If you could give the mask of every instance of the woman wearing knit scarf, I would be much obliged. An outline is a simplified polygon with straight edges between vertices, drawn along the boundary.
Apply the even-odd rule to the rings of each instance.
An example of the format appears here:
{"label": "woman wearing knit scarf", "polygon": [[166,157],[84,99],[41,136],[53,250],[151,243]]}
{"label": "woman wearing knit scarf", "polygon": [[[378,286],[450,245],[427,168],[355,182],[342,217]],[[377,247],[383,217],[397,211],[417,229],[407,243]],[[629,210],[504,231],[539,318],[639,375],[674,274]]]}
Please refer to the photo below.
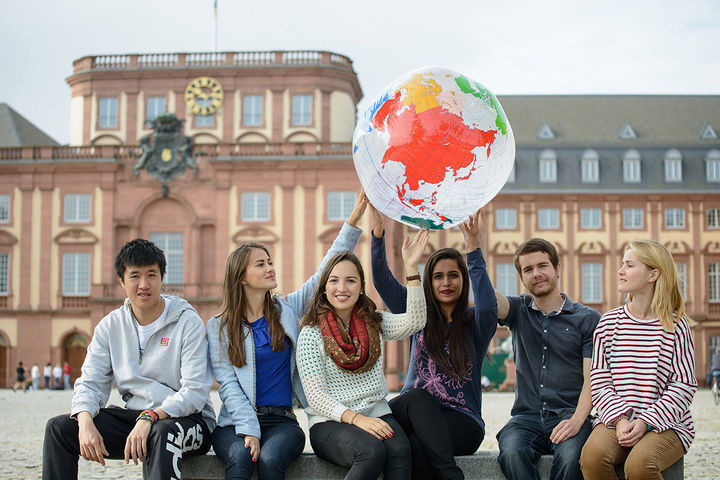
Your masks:
{"label": "woman wearing knit scarf", "polygon": [[295,354],[301,319],[314,293],[324,264],[337,253],[354,249],[362,231],[356,227],[367,205],[367,198],[361,193],[353,211],[314,275],[299,290],[282,297],[271,292],[277,287],[276,271],[266,246],[256,243],[244,243],[231,253],[227,261],[223,290],[222,314],[210,319],[207,324],[210,361],[218,385],[222,405],[213,437],[214,451],[226,463],[225,479],[250,479],[255,465],[262,480],[282,480],[287,466],[300,455],[304,447],[305,437],[293,413],[293,398],[297,397],[302,407],[307,405],[295,365]]}
{"label": "woman wearing knit scarf", "polygon": [[[478,449],[484,437],[485,427],[482,415],[482,364],[490,342],[497,328],[497,302],[480,247],[479,211],[460,225],[465,241],[466,262],[464,256],[454,248],[443,248],[433,253],[426,262],[423,281],[427,312],[426,326],[411,337],[409,367],[401,394],[391,400],[390,405],[394,416],[408,435],[412,449],[412,479],[461,479],[465,476],[455,462],[454,456],[472,454]],[[406,311],[404,287],[393,277],[387,263],[384,240],[383,217],[370,206],[373,218],[372,259],[373,281],[384,302],[393,314]],[[475,306],[469,306],[469,291],[472,287]]]}
{"label": "woman wearing knit scarf", "polygon": [[376,304],[366,296],[363,267],[357,257],[348,252],[337,255],[329,261],[323,272],[310,310],[304,319],[298,342],[297,362],[301,381],[310,406],[306,410],[310,432],[311,445],[318,456],[334,464],[351,468],[345,478],[355,480],[375,479],[383,472],[386,479],[401,480],[410,478],[410,446],[407,438],[392,414],[385,398],[388,392],[383,370],[383,341],[403,339],[425,326],[426,308],[418,273],[417,265],[428,240],[428,232],[424,230],[418,233],[412,243],[406,238],[402,251],[408,278],[407,313],[398,315],[376,311]]}

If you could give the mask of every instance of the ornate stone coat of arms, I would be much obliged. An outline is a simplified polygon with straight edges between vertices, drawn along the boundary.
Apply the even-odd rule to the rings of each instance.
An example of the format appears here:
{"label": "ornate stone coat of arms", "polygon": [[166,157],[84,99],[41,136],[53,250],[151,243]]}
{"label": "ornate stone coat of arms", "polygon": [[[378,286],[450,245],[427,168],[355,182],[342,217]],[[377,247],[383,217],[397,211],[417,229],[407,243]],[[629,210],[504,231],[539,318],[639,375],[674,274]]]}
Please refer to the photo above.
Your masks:
{"label": "ornate stone coat of arms", "polygon": [[144,136],[139,139],[142,152],[137,163],[133,168],[134,174],[139,175],[139,170],[144,169],[150,174],[155,176],[162,181],[167,181],[185,172],[186,168],[190,168],[197,174],[198,168],[194,160],[192,152],[194,145],[192,138],[183,134],[181,130],[183,121],[179,119],[172,113],[161,113],[152,122],[153,133]]}

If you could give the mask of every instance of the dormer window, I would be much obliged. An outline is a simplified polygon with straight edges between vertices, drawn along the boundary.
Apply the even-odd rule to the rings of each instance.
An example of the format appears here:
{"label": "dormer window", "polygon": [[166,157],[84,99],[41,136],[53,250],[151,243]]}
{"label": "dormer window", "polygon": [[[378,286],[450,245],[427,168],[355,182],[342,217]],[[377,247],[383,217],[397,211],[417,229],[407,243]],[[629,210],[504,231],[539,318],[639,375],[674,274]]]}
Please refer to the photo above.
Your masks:
{"label": "dormer window", "polygon": [[637,135],[633,129],[630,124],[625,124],[621,126],[621,127],[618,133],[618,138],[625,140],[637,139]]}
{"label": "dormer window", "polygon": [[555,139],[555,137],[554,133],[550,127],[546,124],[543,124],[538,131],[536,135],[536,138],[540,140],[550,140]]}
{"label": "dormer window", "polygon": [[557,167],[556,163],[557,159],[555,152],[550,149],[546,149],[541,153],[539,161],[539,181],[542,183],[556,183],[557,179]]}

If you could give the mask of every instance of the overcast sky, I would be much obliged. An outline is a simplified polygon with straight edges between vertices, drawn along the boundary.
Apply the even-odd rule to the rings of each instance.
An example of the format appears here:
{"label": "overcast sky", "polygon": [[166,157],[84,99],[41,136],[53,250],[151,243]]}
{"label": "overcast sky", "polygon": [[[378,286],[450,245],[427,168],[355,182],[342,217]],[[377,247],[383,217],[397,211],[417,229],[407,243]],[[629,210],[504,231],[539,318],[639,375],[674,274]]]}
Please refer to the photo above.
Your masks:
{"label": "overcast sky", "polygon": [[[218,0],[218,49],[222,51],[265,50],[329,50],[351,57],[364,93],[361,109],[386,85],[409,70],[428,65],[445,65],[476,79],[497,94],[579,94],[584,93],[641,94],[720,94],[720,0],[595,0],[511,0],[490,2],[483,0],[367,0],[359,3],[340,0]],[[0,102],[6,102],[62,144],[69,140],[70,89],[64,80],[72,73],[72,60],[94,54],[213,51],[214,47],[213,0],[127,0],[111,2],[103,0],[0,0]]]}

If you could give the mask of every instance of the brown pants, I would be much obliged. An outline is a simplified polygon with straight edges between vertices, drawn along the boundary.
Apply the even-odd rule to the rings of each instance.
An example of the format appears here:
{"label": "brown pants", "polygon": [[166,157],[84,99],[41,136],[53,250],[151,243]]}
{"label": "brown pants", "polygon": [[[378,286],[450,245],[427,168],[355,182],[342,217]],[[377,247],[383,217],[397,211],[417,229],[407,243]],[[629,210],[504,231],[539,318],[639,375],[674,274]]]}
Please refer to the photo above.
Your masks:
{"label": "brown pants", "polygon": [[614,466],[625,462],[624,467],[625,476],[627,480],[642,480],[647,479],[662,480],[661,472],[673,464],[683,456],[684,448],[677,434],[672,430],[667,430],[661,433],[648,432],[631,448],[619,446],[615,429],[610,429],[600,423],[592,431],[581,453],[580,464],[585,480],[603,479],[617,479]]}

